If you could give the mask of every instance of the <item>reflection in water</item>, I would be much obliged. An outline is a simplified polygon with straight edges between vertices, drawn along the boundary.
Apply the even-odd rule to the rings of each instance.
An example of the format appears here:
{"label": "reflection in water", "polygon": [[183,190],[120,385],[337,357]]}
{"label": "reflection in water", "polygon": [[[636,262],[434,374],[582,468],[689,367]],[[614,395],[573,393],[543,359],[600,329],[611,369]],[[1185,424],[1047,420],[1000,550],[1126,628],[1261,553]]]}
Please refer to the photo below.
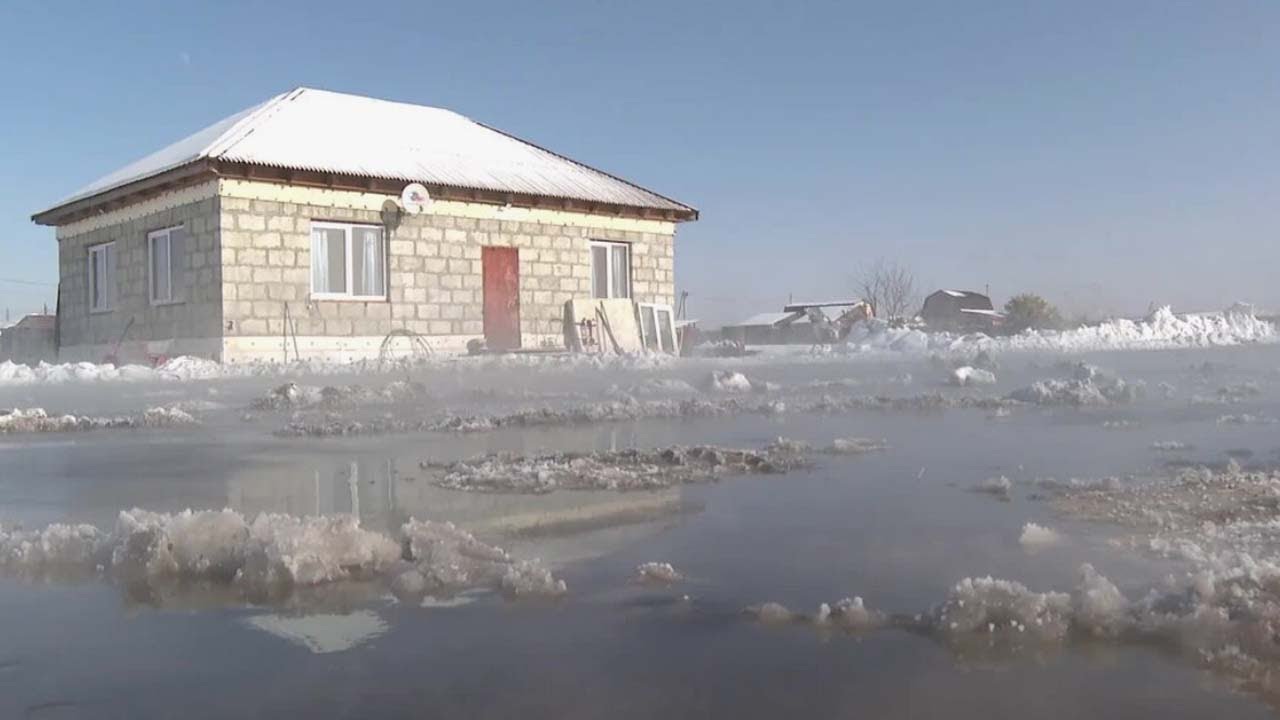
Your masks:
{"label": "reflection in water", "polygon": [[317,614],[295,617],[272,614],[256,615],[247,619],[246,623],[250,626],[302,646],[316,654],[330,653],[348,650],[384,634],[387,630],[387,624],[376,614],[369,611],[357,611],[347,614]]}
{"label": "reflection in water", "polygon": [[283,464],[257,465],[227,479],[228,506],[249,517],[265,512],[309,517],[349,513],[357,516],[363,528],[391,534],[411,518],[454,523],[473,532],[493,536],[566,533],[587,528],[632,523],[674,513],[684,508],[680,487],[642,492],[563,491],[541,495],[467,492],[440,488],[421,476],[415,457],[360,456],[338,461],[324,456]]}

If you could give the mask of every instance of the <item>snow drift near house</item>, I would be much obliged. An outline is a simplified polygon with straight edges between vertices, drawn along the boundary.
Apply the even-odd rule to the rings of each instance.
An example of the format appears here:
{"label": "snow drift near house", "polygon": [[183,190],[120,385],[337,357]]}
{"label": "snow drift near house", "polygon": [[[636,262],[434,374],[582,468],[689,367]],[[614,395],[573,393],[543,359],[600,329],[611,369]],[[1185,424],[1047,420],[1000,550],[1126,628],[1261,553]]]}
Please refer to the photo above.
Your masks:
{"label": "snow drift near house", "polygon": [[[1029,331],[1016,336],[995,338],[980,334],[960,335],[894,326],[878,319],[856,325],[846,343],[817,351],[805,346],[772,347],[756,356],[732,359],[744,365],[783,361],[798,362],[845,361],[861,352],[917,354],[936,353],[973,357],[981,353],[1032,351],[1054,353],[1217,346],[1278,341],[1275,326],[1256,317],[1249,309],[1236,307],[1221,313],[1178,316],[1166,305],[1141,322],[1121,319],[1067,331]],[[284,363],[259,362],[227,364],[186,356],[176,357],[157,367],[79,363],[44,364],[32,367],[0,361],[0,387],[85,382],[162,382],[227,378],[362,374],[409,370],[476,370],[500,368],[528,368],[542,372],[629,371],[660,370],[712,360],[646,353],[622,356],[566,353],[546,356],[531,354],[497,355],[479,357],[439,355],[381,363],[375,360],[349,361],[307,360]],[[756,383],[731,371],[716,370],[706,387],[717,392],[772,391],[771,383]],[[970,375],[968,385],[986,377]]]}
{"label": "snow drift near house", "polygon": [[1028,351],[1068,353],[1131,349],[1156,349],[1180,347],[1203,347],[1277,341],[1276,329],[1272,323],[1258,319],[1248,307],[1234,306],[1223,312],[1177,316],[1169,306],[1163,306],[1141,321],[1117,319],[1090,326],[1062,331],[1030,330],[1018,335],[1006,337],[991,337],[981,334],[927,333],[917,329],[892,326],[883,321],[875,320],[858,324],[850,334],[849,346],[860,351],[924,351],[973,353],[984,350],[989,352]]}

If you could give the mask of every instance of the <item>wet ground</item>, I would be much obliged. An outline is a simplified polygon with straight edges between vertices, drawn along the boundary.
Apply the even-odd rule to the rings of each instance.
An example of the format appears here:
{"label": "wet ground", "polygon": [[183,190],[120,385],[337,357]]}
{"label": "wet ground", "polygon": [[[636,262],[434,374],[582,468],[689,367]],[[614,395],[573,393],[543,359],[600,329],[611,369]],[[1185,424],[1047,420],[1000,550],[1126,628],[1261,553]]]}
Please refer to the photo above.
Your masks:
{"label": "wet ground", "polygon": [[[263,512],[298,518],[355,515],[370,535],[400,543],[408,520],[452,522],[511,554],[503,563],[539,559],[568,592],[516,594],[495,579],[406,592],[397,557],[320,581],[249,593],[242,578],[191,568],[125,573],[106,552],[83,562],[0,561],[0,717],[591,717],[818,716],[913,717],[1268,717],[1280,705],[1254,674],[1211,660],[1226,640],[1177,637],[1137,625],[1108,637],[1091,635],[1077,606],[1062,637],[1024,641],[1019,607],[988,611],[977,630],[956,629],[936,620],[961,579],[994,576],[1043,592],[1076,593],[1082,563],[1089,563],[1132,602],[1206,569],[1195,559],[1134,540],[1135,526],[1072,511],[1068,480],[1129,484],[1169,477],[1179,466],[1238,464],[1265,471],[1280,462],[1280,347],[1052,357],[1013,354],[995,358],[996,386],[953,386],[950,360],[775,362],[706,360],[627,371],[538,372],[527,368],[334,378],[278,377],[196,382],[0,388],[0,405],[93,417],[141,416],[148,407],[182,407],[196,423],[0,434],[0,528],[36,534],[51,524],[89,523],[109,550],[120,511],[233,510],[248,523]],[[609,472],[617,451],[702,445],[761,451],[780,436],[808,444],[802,462],[766,472],[676,473],[644,490],[473,491],[442,488],[431,467],[492,453],[504,463],[569,454],[593,459],[592,472]],[[1115,377],[1145,387],[1086,405],[1008,403],[1007,394],[1051,377],[1108,388]],[[858,595],[884,621],[854,628],[813,620],[819,604]],[[387,393],[290,394],[295,403],[261,403],[285,382],[395,389]],[[637,565],[669,561],[682,577],[672,584],[635,581]],[[356,425],[378,430],[330,438],[288,434],[287,427]],[[821,451],[838,438],[884,439],[887,449],[843,454]],[[742,611],[769,601],[804,616],[766,623]],[[1249,550],[1264,564],[1280,556],[1255,536]],[[1051,529],[1053,538],[1022,542],[1027,522]],[[1009,490],[979,491],[985,480],[1007,477]],[[412,560],[429,581],[438,569],[419,555]],[[170,526],[168,544],[195,543]],[[1103,370],[1102,380],[1074,365],[1082,360]],[[742,372],[743,383],[712,371]]]}

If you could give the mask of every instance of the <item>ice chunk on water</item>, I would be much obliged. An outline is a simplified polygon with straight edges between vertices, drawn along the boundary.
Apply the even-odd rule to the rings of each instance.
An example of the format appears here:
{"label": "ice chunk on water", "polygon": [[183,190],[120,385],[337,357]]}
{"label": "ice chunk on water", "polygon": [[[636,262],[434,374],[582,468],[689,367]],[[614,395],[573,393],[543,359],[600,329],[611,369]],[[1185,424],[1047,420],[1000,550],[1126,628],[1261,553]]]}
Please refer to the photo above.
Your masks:
{"label": "ice chunk on water", "polygon": [[1026,550],[1033,551],[1059,544],[1062,540],[1061,534],[1051,529],[1029,521],[1023,527],[1019,542]]}
{"label": "ice chunk on water", "polygon": [[851,437],[849,438],[836,438],[826,452],[833,454],[842,455],[858,455],[889,449],[887,441],[879,439]]}
{"label": "ice chunk on water", "polygon": [[85,524],[54,524],[38,531],[6,530],[0,525],[0,567],[11,567],[21,571],[42,570],[58,567],[83,568],[92,568],[107,538],[95,527]]}
{"label": "ice chunk on water", "polygon": [[738,393],[750,392],[754,389],[752,383],[742,372],[719,370],[713,370],[706,384],[708,390],[717,392]]}
{"label": "ice chunk on water", "polygon": [[1126,627],[1129,619],[1127,615],[1129,604],[1127,600],[1114,584],[1095,570],[1092,565],[1086,563],[1080,567],[1080,580],[1073,598],[1074,618],[1077,625],[1081,630],[1099,636],[1114,637]]}
{"label": "ice chunk on water", "polygon": [[744,613],[762,623],[771,624],[787,623],[795,620],[797,616],[782,604],[775,602],[767,602],[762,604],[749,607],[745,609]]}
{"label": "ice chunk on water", "polygon": [[551,597],[563,595],[568,591],[564,580],[554,578],[551,572],[536,561],[518,561],[508,566],[501,579],[501,588],[505,594],[514,597],[530,596]]}
{"label": "ice chunk on water", "polygon": [[1012,483],[1008,477],[1001,476],[986,478],[973,487],[974,491],[993,495],[1005,500],[1009,499],[1012,488]]}
{"label": "ice chunk on water", "polygon": [[1071,621],[1071,599],[1067,594],[1054,592],[1038,593],[1017,582],[995,579],[989,576],[980,578],[965,578],[954,587],[948,597],[932,614],[932,627],[943,636],[960,636],[977,632],[998,633],[1027,633],[1037,638],[1047,640],[1061,640],[1066,636]]}
{"label": "ice chunk on water", "polygon": [[991,371],[970,366],[962,366],[952,371],[950,382],[955,385],[962,386],[985,385],[994,385],[997,380],[995,374]]}
{"label": "ice chunk on water", "polygon": [[683,576],[669,563],[662,562],[647,562],[638,566],[636,572],[636,578],[640,583],[672,584],[683,580]]}

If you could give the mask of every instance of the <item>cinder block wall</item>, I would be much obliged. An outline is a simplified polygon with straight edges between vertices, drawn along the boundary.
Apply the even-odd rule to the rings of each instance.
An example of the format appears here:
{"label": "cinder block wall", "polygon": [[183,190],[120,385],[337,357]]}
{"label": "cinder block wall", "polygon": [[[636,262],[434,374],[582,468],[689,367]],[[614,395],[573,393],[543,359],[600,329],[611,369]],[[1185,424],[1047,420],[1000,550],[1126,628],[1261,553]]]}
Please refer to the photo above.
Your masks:
{"label": "cinder block wall", "polygon": [[[60,359],[101,361],[104,354],[112,350],[128,325],[120,353],[123,360],[142,361],[148,353],[216,355],[221,324],[222,284],[218,230],[219,216],[215,182],[171,193],[138,204],[58,228],[60,283],[59,293]],[[182,302],[152,306],[149,295],[148,232],[183,224],[190,238],[185,250],[181,278],[175,277],[175,292],[181,291]],[[88,293],[88,247],[111,241],[116,243],[116,301],[111,311],[90,313]]]}
{"label": "cinder block wall", "polygon": [[227,356],[282,357],[286,303],[305,354],[369,354],[391,330],[407,329],[429,337],[436,350],[459,350],[468,339],[483,335],[482,246],[519,248],[521,323],[524,346],[535,347],[544,340],[560,346],[562,304],[572,297],[590,297],[590,239],[631,243],[633,297],[640,302],[674,303],[674,227],[671,223],[523,209],[502,210],[488,204],[437,202],[427,214],[400,217],[397,226],[385,227],[388,249],[388,299],[384,301],[323,300],[310,298],[311,222],[320,221],[384,224],[382,209],[389,196],[240,181],[222,180],[220,202],[223,331]]}

